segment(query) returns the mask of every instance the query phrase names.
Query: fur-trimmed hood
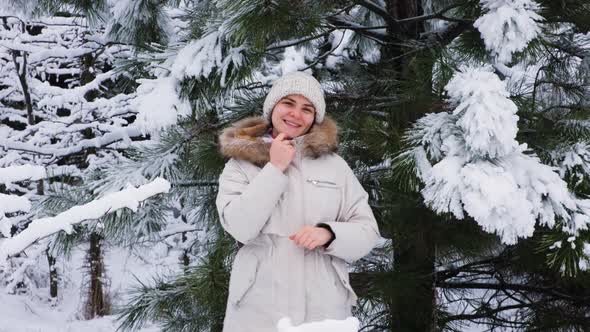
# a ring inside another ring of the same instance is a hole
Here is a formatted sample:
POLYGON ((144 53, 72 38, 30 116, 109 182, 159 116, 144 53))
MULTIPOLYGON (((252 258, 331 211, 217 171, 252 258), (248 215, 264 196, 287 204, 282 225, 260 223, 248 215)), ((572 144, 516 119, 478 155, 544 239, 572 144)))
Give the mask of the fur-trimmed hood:
MULTIPOLYGON (((256 165, 261 167, 271 160, 269 154, 271 142, 263 139, 263 136, 270 130, 270 123, 262 117, 249 117, 236 122, 231 126, 223 130, 219 137, 220 150, 224 157, 240 159, 248 161, 256 165)), ((302 136, 302 152, 304 157, 315 159, 323 155, 335 152, 338 147, 338 127, 334 120, 326 116, 321 124, 314 124, 308 134, 302 136)))

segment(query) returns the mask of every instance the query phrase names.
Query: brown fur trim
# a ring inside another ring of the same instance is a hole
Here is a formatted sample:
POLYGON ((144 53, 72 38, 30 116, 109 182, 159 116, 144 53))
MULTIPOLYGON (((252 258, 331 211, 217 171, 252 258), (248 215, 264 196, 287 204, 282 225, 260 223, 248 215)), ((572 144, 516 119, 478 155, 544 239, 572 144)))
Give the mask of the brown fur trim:
POLYGON ((321 124, 314 124, 308 134, 303 137, 303 146, 304 156, 314 159, 316 159, 323 155, 336 152, 338 148, 338 128, 336 122, 328 116, 325 116, 321 124))
MULTIPOLYGON (((270 129, 270 123, 262 117, 250 117, 239 121, 222 131, 219 137, 220 150, 224 157, 246 160, 260 167, 264 166, 270 159, 270 142, 264 142, 262 138, 270 129)), ((336 152, 338 147, 338 127, 334 120, 326 116, 321 124, 314 124, 309 133, 303 137, 303 156, 315 159, 323 155, 336 152)))

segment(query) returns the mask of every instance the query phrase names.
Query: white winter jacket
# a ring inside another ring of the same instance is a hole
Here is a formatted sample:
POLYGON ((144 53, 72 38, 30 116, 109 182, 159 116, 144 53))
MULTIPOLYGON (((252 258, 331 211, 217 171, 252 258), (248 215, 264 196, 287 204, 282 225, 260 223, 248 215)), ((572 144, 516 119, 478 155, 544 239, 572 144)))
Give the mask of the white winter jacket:
POLYGON ((327 116, 321 125, 315 124, 309 133, 295 139, 296 157, 284 173, 269 162, 270 137, 265 137, 269 130, 269 123, 259 116, 239 121, 223 131, 219 138, 222 154, 229 158, 219 180, 219 192, 216 203, 222 225, 229 234, 244 245, 237 254, 233 263, 230 281, 228 302, 224 324, 224 332, 275 332, 278 319, 287 316, 296 325, 306 322, 328 319, 343 319, 349 316, 357 298, 349 283, 347 264, 368 254, 379 239, 377 224, 368 203, 368 196, 346 162, 335 153, 337 146, 337 125, 327 116), (328 224, 335 234, 335 239, 328 247, 311 250, 296 246, 288 237, 307 225, 315 225, 319 223, 328 224))

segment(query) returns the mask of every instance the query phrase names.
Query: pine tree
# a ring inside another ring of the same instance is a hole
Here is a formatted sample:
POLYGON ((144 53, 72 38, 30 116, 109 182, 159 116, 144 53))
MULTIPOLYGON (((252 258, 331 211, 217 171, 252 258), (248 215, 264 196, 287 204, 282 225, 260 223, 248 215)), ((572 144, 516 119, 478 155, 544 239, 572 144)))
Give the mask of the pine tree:
MULTIPOLYGON (((359 313, 369 330, 427 331, 437 329, 460 330, 467 322, 477 322, 491 327, 538 328, 543 329, 578 328, 588 323, 578 315, 588 304, 587 293, 575 285, 588 277, 578 268, 584 265, 584 229, 568 229, 578 236, 567 235, 567 212, 551 224, 547 214, 539 213, 525 233, 517 232, 509 238, 509 229, 489 227, 478 215, 437 208, 433 205, 443 192, 441 187, 431 187, 431 199, 425 196, 419 158, 406 158, 408 149, 429 144, 426 159, 444 155, 439 141, 453 134, 457 118, 447 117, 454 89, 446 89, 463 65, 478 66, 489 62, 491 74, 503 78, 509 85, 504 102, 491 108, 506 107, 522 119, 507 126, 499 118, 497 124, 501 135, 527 143, 540 158, 530 160, 558 186, 564 196, 554 201, 583 216, 585 201, 571 199, 565 185, 553 171, 539 162, 559 166, 564 157, 542 151, 549 147, 545 130, 560 128, 546 123, 542 110, 560 108, 566 113, 551 112, 555 121, 571 116, 584 118, 583 113, 570 112, 570 107, 583 110, 588 85, 579 63, 585 58, 587 24, 580 18, 589 12, 585 3, 564 11, 556 2, 519 2, 485 1, 479 2, 345 1, 318 4, 313 2, 201 1, 193 8, 192 25, 185 50, 198 59, 186 67, 179 55, 172 63, 169 77, 179 79, 180 95, 193 102, 192 122, 197 129, 189 144, 200 147, 191 161, 197 171, 191 181, 212 180, 219 174, 221 162, 212 154, 215 131, 234 120, 257 112, 270 79, 286 70, 311 70, 325 83, 330 110, 343 126, 341 151, 369 190, 383 236, 394 241, 358 264, 352 280, 361 296, 359 313), (545 72, 560 79, 544 80, 545 74, 529 79, 536 63, 546 63, 545 72), (565 240, 576 255, 556 249, 557 239, 565 240), (501 16, 498 7, 522 18, 501 16), (556 322, 551 310, 560 307, 560 321, 556 322), (201 61, 206 54, 215 54, 214 61, 201 61), (174 68, 184 70, 185 76, 178 75, 174 68), (501 237, 486 233, 495 230, 501 237)), ((578 152, 567 161, 576 160, 561 172, 574 194, 583 197, 584 193, 572 187, 584 174, 584 152, 578 152)), ((123 327, 136 326, 138 317, 131 308, 122 314, 123 327)), ((151 307, 165 313, 168 306, 151 297, 151 307)), ((208 211, 196 224, 215 221, 215 211, 208 211)), ((193 189, 212 196, 216 193, 209 185, 197 186, 193 189)), ((219 321, 197 326, 197 330, 218 329, 219 321)), ((578 144, 584 140, 579 126, 570 141, 578 144)), ((565 136, 556 132, 550 139, 566 144, 565 136)), ((454 85, 475 84, 480 81, 460 81, 454 85)), ((502 156, 497 152, 483 157, 487 159, 502 156)))
POLYGON ((329 111, 341 125, 341 154, 348 161, 369 193, 385 244, 355 265, 351 281, 360 298, 356 315, 363 319, 363 331, 460 331, 473 322, 491 329, 581 330, 590 324, 585 314, 589 308, 587 260, 590 255, 587 226, 588 155, 587 146, 589 4, 583 1, 527 0, 438 1, 378 0, 316 2, 312 1, 214 0, 157 2, 144 0, 130 0, 118 4, 110 17, 105 2, 47 1, 47 9, 69 6, 78 13, 103 19, 113 43, 134 45, 134 58, 117 65, 138 80, 135 124, 154 141, 129 151, 118 163, 101 166, 87 184, 97 193, 121 189, 128 178, 139 184, 161 175, 173 184, 167 197, 144 210, 149 218, 138 220, 125 213, 111 217, 111 235, 139 224, 149 229, 155 219, 156 230, 125 238, 132 243, 151 236, 162 241, 176 229, 186 234, 183 246, 189 259, 180 275, 156 277, 153 284, 139 284, 130 303, 120 311, 121 329, 135 329, 153 319, 167 331, 221 331, 229 271, 236 246, 220 228, 214 206, 216 182, 224 162, 217 152, 216 135, 220 129, 241 118, 258 113, 271 80, 290 70, 308 70, 318 77, 325 87, 329 111), (179 224, 163 225, 152 215, 167 210, 180 218, 179 224))

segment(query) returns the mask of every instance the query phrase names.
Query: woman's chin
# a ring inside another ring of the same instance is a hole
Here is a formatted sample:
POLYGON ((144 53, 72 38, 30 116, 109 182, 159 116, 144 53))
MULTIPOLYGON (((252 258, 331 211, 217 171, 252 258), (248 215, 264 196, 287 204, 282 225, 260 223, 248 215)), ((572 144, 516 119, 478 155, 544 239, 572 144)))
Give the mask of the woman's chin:
POLYGON ((299 130, 285 129, 281 130, 279 130, 279 133, 283 133, 284 134, 286 139, 291 139, 300 136, 301 134, 299 130))

